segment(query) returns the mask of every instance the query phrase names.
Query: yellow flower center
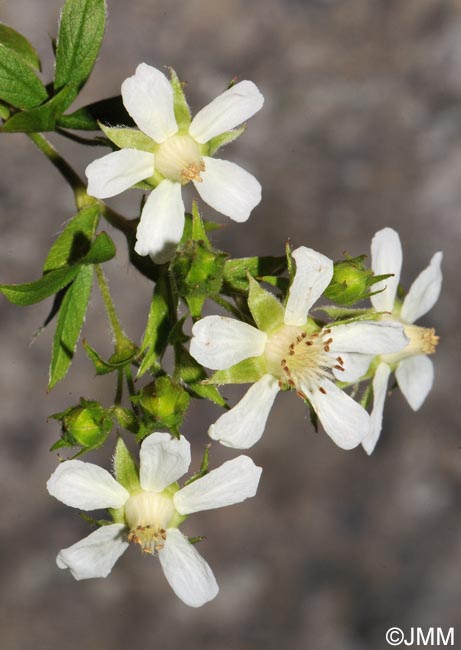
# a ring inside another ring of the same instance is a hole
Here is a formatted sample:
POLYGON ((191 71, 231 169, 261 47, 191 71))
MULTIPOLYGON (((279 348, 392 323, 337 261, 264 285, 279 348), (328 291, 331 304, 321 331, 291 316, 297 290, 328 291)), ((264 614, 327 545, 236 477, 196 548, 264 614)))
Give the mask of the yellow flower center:
POLYGON ((332 330, 328 328, 310 334, 300 327, 284 325, 268 337, 264 354, 269 372, 278 379, 281 388, 295 388, 299 396, 304 399, 309 396, 305 394, 317 389, 324 393, 327 391, 320 384, 327 379, 333 379, 332 368, 343 371, 343 359, 339 356, 335 357, 330 351, 330 346, 333 341, 332 330))
POLYGON ((439 341, 439 336, 435 335, 435 328, 426 328, 410 324, 404 324, 404 331, 409 341, 407 345, 404 349, 397 353, 386 355, 382 355, 381 359, 390 365, 397 363, 406 358, 418 355, 429 355, 435 353, 436 347, 439 341))
POLYGON ((161 494, 150 492, 142 492, 130 497, 125 505, 125 517, 130 529, 128 536, 128 541, 139 544, 143 552, 151 554, 162 548, 166 537, 166 530, 175 513, 172 499, 161 494))
POLYGON ((201 158, 199 146, 191 136, 187 135, 174 135, 161 144, 159 146, 155 153, 155 167, 162 175, 168 179, 182 184, 186 184, 191 181, 201 182, 200 172, 205 171, 205 165, 203 159, 201 158))

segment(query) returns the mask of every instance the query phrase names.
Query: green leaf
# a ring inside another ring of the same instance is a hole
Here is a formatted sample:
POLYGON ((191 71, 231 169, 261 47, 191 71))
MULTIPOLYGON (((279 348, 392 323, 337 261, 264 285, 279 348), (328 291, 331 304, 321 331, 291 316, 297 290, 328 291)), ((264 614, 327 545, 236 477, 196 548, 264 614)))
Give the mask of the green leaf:
POLYGON ((29 65, 17 54, 12 50, 0 44, 0 98, 10 104, 17 108, 28 109, 39 105, 49 97, 44 85, 29 65))
POLYGON ((236 384, 253 383, 259 380, 263 375, 267 373, 267 367, 263 356, 246 359, 225 370, 221 370, 216 372, 207 380, 207 384, 214 384, 218 385, 225 384, 236 384))
POLYGON ((201 478, 208 473, 209 461, 209 451, 211 444, 207 444, 204 448, 201 464, 199 471, 195 473, 185 482, 185 486, 201 478))
POLYGON ((56 126, 56 120, 73 101, 77 95, 77 87, 73 84, 66 86, 55 96, 44 104, 26 111, 20 112, 15 114, 1 127, 1 131, 6 132, 39 132, 54 131, 56 126))
POLYGON ((248 278, 248 274, 256 278, 260 278, 266 275, 277 275, 283 272, 287 267, 287 262, 285 257, 271 257, 257 257, 243 258, 227 260, 224 267, 224 278, 223 292, 229 295, 236 293, 247 293, 249 289, 248 278))
POLYGON ((124 107, 121 95, 119 95, 96 102, 81 108, 71 114, 61 116, 57 121, 58 126, 65 128, 71 129, 95 131, 100 129, 100 122, 111 124, 123 124, 129 126, 135 126, 134 122, 124 107))
POLYGON ((211 401, 217 405, 225 408, 229 408, 226 401, 219 392, 216 386, 203 383, 199 382, 194 382, 187 385, 188 389, 197 397, 201 399, 206 399, 211 401))
POLYGON ((40 61, 36 51, 26 38, 15 30, 8 26, 0 22, 0 43, 11 50, 12 50, 30 66, 40 71, 40 61))
POLYGON ((94 205, 80 211, 69 221, 64 230, 58 237, 53 244, 44 263, 43 270, 45 272, 57 269, 74 263, 83 257, 89 252, 91 245, 99 219, 100 209, 98 205, 94 205))
POLYGON ((163 353, 166 347, 171 328, 169 316, 168 297, 168 279, 165 275, 161 275, 154 288, 153 296, 149 312, 148 319, 141 346, 141 352, 144 356, 137 374, 138 378, 145 374, 155 363, 163 353))
POLYGON ((285 311, 281 303, 270 293, 261 288, 258 282, 249 275, 249 290, 248 305, 252 315, 258 328, 265 332, 269 332, 273 330, 277 327, 283 324, 285 311))
POLYGON ((8 107, 4 104, 0 102, 0 118, 5 121, 6 120, 10 117, 10 111, 8 107))
POLYGON ((75 350, 83 324, 91 292, 93 277, 93 268, 89 266, 83 266, 66 292, 59 311, 53 346, 48 389, 52 389, 66 374, 72 362, 75 350))
POLYGON ((123 369, 126 365, 130 363, 137 351, 137 348, 130 342, 126 339, 126 348, 112 355, 108 361, 105 361, 84 339, 83 346, 87 355, 94 365, 96 370, 96 375, 101 375, 108 374, 117 370, 123 369))
POLYGON ((191 115, 184 92, 182 84, 173 68, 170 67, 170 82, 173 89, 174 105, 174 110, 175 116, 179 129, 179 133, 187 133, 191 122, 191 115))
POLYGON ((114 458, 114 469, 116 480, 131 493, 140 490, 139 474, 137 465, 121 437, 119 437, 117 441, 114 458))
POLYGON ((112 240, 107 233, 103 231, 97 235, 89 251, 79 262, 83 264, 100 264, 108 261, 114 257, 116 253, 116 249, 112 240))
POLYGON ((72 281, 79 271, 79 265, 69 267, 65 267, 48 273, 35 282, 16 285, 0 285, 0 292, 4 294, 7 299, 14 304, 23 306, 37 303, 49 297, 65 287, 72 281))
POLYGON ((138 129, 125 127, 110 127, 100 123, 100 128, 104 133, 108 139, 121 149, 124 148, 131 148, 153 153, 156 147, 156 143, 148 136, 138 129))
POLYGON ((106 16, 106 7, 105 0, 67 0, 61 14, 56 53, 55 79, 54 86, 58 90, 70 82, 75 83, 80 87, 85 83, 92 69, 98 55, 104 33, 106 16))
POLYGON ((216 136, 209 141, 206 145, 204 145, 208 147, 208 156, 212 156, 222 147, 236 140, 246 129, 246 123, 238 128, 228 131, 216 136))

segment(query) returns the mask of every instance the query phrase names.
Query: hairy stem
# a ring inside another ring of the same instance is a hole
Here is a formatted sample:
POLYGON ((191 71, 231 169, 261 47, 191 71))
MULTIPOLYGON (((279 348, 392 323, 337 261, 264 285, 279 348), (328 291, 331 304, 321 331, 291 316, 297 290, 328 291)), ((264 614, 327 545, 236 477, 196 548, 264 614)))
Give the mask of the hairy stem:
POLYGON ((95 265, 96 274, 100 291, 103 299, 107 314, 114 337, 116 352, 122 350, 128 342, 128 340, 120 324, 110 292, 109 287, 101 266, 99 265, 95 265))

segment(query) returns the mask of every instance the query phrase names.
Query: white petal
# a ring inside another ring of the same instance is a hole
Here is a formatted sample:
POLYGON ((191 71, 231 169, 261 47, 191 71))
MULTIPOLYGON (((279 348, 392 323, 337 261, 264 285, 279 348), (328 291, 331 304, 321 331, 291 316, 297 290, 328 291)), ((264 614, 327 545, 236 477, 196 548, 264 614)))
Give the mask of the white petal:
POLYGON ((326 393, 321 392, 318 388, 312 392, 302 389, 309 398, 316 413, 322 425, 326 432, 338 446, 344 449, 351 449, 357 446, 368 432, 370 419, 368 413, 356 402, 352 398, 330 381, 324 381, 321 386, 326 393))
POLYGON ((369 456, 372 453, 380 436, 382 428, 383 410, 387 391, 388 379, 391 371, 389 366, 385 363, 380 363, 376 371, 373 381, 373 409, 370 416, 370 426, 369 431, 361 444, 369 456))
POLYGON ((384 290, 370 298, 374 308, 378 311, 387 311, 392 312, 400 277, 402 262, 402 250, 399 236, 397 232, 390 228, 384 228, 376 233, 372 240, 371 247, 371 266, 376 276, 391 273, 395 275, 372 286, 372 291, 384 290))
POLYGON ((352 382, 356 381, 364 375, 365 375, 373 358, 374 355, 370 355, 354 353, 341 352, 340 356, 343 363, 344 372, 336 369, 333 370, 336 379, 347 382, 352 382))
POLYGON ((289 292, 289 296, 286 307, 285 318, 285 324, 295 326, 304 325, 306 321, 309 310, 322 294, 329 284, 333 274, 333 262, 325 256, 307 247, 299 247, 291 253, 296 262, 296 273, 289 292))
POLYGON ((159 552, 159 559, 166 579, 177 596, 186 604, 192 607, 198 607, 215 598, 219 590, 216 580, 210 567, 194 547, 178 529, 172 528, 166 530, 167 534, 165 544, 159 552))
POLYGON ((154 154, 129 148, 125 148, 109 154, 90 163, 86 168, 85 173, 88 179, 88 195, 101 199, 112 197, 128 189, 137 183, 151 176, 154 172, 154 154))
POLYGON ((257 179, 237 164, 224 160, 207 157, 202 157, 205 164, 205 171, 201 173, 202 182, 193 181, 196 188, 203 201, 222 214, 238 222, 243 222, 248 219, 253 208, 257 206, 261 200, 261 186, 257 179))
POLYGON ((190 444, 182 435, 180 439, 174 438, 168 433, 155 432, 144 439, 140 451, 140 483, 144 491, 160 492, 165 488, 176 481, 185 474, 189 467, 191 461, 190 444))
POLYGON ((135 74, 124 81, 121 88, 123 100, 125 107, 140 129, 157 143, 161 143, 177 132, 178 128, 174 113, 173 91, 170 83, 164 74, 158 70, 144 63, 137 66, 135 74))
POLYGON ((397 352, 405 348, 408 343, 408 339, 405 335, 403 325, 395 321, 359 321, 330 328, 333 341, 330 345, 331 352, 352 352, 375 355, 378 354, 388 354, 397 352))
POLYGON ((401 317, 403 321, 410 323, 414 322, 429 311, 434 305, 438 299, 440 294, 442 283, 442 277, 441 264, 443 255, 442 252, 437 252, 432 258, 429 265, 417 276, 403 302, 401 313, 401 317))
POLYGON ((193 119, 189 129, 190 135, 199 143, 205 143, 215 136, 223 133, 241 124, 252 116, 262 108, 264 101, 264 97, 253 82, 245 80, 238 83, 217 97, 200 111, 193 119))
POLYGON ((220 316, 208 316, 195 323, 192 329, 193 337, 190 346, 190 354, 201 364, 211 369, 220 370, 226 369, 245 359, 262 355, 265 349, 267 335, 252 326, 237 320, 220 316))
POLYGON ((126 534, 126 527, 122 524, 113 524, 102 526, 86 537, 73 545, 60 551, 56 559, 57 564, 60 569, 69 569, 76 580, 95 578, 105 578, 111 571, 115 563, 129 546, 126 534))
POLYGON ((123 506, 129 497, 127 490, 115 480, 109 472, 94 464, 76 460, 69 460, 59 464, 47 483, 47 488, 49 493, 66 505, 84 510, 90 510, 102 508, 119 508, 123 506))
POLYGON ((176 247, 182 236, 185 220, 184 214, 185 210, 181 194, 181 184, 164 180, 150 194, 143 208, 140 221, 137 228, 135 251, 142 256, 149 255, 157 263, 164 263, 173 257, 176 247))
POLYGON ((243 455, 226 462, 218 468, 210 472, 203 477, 184 487, 174 495, 174 504, 177 511, 183 515, 226 506, 241 502, 248 498, 255 496, 262 471, 262 467, 257 467, 249 457, 243 455))
POLYGON ((256 443, 263 434, 268 416, 279 389, 277 380, 271 375, 267 374, 257 381, 247 392, 237 405, 222 415, 210 428, 208 433, 211 438, 219 441, 225 446, 240 449, 247 449, 256 443))
POLYGON ((430 358, 424 355, 418 355, 402 360, 399 364, 395 373, 399 387, 412 409, 416 411, 421 407, 425 400, 433 385, 434 377, 434 369, 433 364, 430 358))

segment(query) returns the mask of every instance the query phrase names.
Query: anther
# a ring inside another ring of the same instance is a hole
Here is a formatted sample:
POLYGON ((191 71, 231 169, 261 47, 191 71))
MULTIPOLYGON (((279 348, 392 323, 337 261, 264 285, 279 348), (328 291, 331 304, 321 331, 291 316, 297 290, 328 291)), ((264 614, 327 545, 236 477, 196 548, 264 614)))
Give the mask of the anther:
POLYGON ((320 386, 319 389, 319 391, 323 394, 327 394, 327 392, 324 388, 320 386))

